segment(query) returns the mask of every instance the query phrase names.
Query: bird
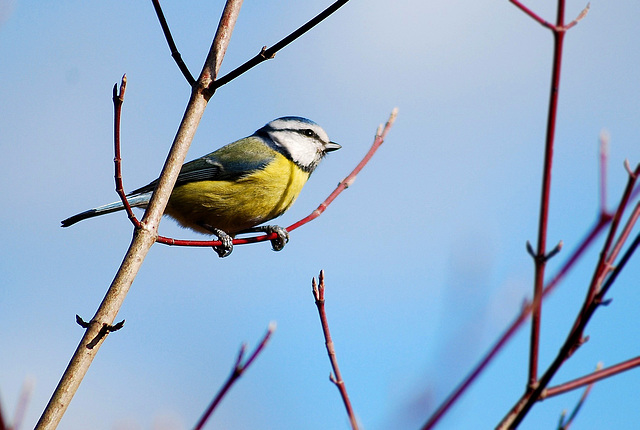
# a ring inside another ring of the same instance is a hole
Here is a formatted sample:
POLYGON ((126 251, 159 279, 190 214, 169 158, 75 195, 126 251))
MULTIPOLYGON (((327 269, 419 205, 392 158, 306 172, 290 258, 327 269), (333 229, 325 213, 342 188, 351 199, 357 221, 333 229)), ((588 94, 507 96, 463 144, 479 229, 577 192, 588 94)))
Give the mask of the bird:
MULTIPOLYGON (((341 145, 329 140, 327 133, 316 123, 306 118, 295 116, 285 116, 271 121, 251 135, 236 141, 183 165, 167 204, 164 214, 176 220, 179 225, 200 233, 216 235, 222 244, 213 248, 221 258, 229 255, 233 249, 232 241, 236 234, 254 232, 277 233, 278 237, 271 241, 274 250, 280 251, 289 239, 287 230, 276 225, 260 225, 281 215, 290 208, 312 173, 327 153, 340 149, 341 145)), ((119 201, 81 212, 62 221, 60 226, 68 227, 82 220, 122 210, 125 206, 119 201)), ((131 207, 146 208, 158 183, 158 179, 127 194, 127 199, 131 207)))

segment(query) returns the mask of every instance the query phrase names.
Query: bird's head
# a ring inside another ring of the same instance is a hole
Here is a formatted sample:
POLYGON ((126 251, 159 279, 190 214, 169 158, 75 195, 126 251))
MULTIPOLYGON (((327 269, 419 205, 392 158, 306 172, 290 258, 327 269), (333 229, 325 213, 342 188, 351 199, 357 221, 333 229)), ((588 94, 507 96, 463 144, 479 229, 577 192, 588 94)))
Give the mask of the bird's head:
POLYGON ((329 152, 340 149, 341 145, 330 141, 325 131, 317 123, 305 118, 292 116, 288 116, 273 120, 257 131, 255 135, 259 136, 265 139, 278 150, 294 162, 302 169, 311 173, 316 167, 322 158, 329 152))

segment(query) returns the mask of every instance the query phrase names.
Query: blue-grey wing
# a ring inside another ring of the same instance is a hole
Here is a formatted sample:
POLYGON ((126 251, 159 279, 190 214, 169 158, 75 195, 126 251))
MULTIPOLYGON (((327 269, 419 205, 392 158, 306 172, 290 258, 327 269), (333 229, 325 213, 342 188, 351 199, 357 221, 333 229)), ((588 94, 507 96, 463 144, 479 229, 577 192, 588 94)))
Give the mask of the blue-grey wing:
MULTIPOLYGON (((198 181, 232 181, 245 176, 257 170, 262 169, 275 158, 276 152, 265 144, 263 140, 257 137, 251 136, 228 145, 216 151, 195 160, 185 163, 182 167, 176 182, 176 186, 198 181)), ((137 194, 152 191, 157 184, 158 179, 130 193, 137 194)))

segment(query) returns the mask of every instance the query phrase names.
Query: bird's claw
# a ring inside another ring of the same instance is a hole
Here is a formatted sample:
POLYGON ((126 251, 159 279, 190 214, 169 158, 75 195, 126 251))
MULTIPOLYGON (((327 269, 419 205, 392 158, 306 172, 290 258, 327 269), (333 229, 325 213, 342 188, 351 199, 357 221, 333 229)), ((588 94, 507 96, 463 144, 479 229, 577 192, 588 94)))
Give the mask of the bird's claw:
POLYGON ((279 236, 276 238, 271 240, 272 248, 275 251, 279 251, 283 249, 285 245, 289 240, 289 234, 287 230, 277 225, 270 225, 264 227, 264 232, 270 234, 275 233, 279 236))
POLYGON ((221 229, 215 228, 209 228, 210 231, 217 236, 221 243, 221 245, 213 246, 213 250, 218 254, 221 259, 228 256, 232 253, 233 249, 233 238, 221 229))
POLYGON ((274 251, 279 251, 283 249, 286 244, 289 240, 289 235, 288 231, 284 228, 277 225, 268 225, 262 226, 255 227, 245 230, 239 233, 245 233, 260 232, 264 233, 268 235, 273 233, 277 234, 278 237, 270 240, 274 251))

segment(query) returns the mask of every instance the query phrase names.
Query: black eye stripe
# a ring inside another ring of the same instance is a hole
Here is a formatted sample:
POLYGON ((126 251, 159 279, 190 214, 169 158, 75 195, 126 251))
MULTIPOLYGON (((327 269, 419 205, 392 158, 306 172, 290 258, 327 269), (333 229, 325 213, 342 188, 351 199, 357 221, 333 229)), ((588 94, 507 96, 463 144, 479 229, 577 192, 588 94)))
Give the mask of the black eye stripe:
POLYGON ((322 141, 322 140, 318 134, 312 129, 307 128, 303 129, 293 128, 283 128, 279 129, 271 128, 270 131, 273 132, 284 131, 297 133, 307 137, 313 138, 317 140, 322 141))

